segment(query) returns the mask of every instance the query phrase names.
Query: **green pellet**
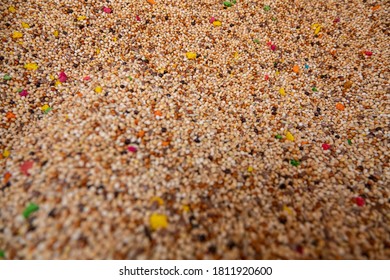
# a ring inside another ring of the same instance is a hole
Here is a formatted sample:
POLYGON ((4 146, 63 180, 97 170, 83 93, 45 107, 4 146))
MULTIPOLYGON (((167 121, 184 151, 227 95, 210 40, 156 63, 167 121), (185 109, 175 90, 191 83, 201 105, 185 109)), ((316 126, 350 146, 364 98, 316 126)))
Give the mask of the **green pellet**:
POLYGON ((39 206, 33 203, 30 203, 25 209, 23 212, 23 217, 27 219, 32 213, 37 211, 39 210, 39 206))
POLYGON ((291 161, 290 159, 290 164, 296 167, 300 165, 300 162, 296 160, 292 159, 291 161))
POLYGON ((232 3, 228 1, 225 1, 223 2, 224 6, 228 7, 232 7, 234 5, 232 3))

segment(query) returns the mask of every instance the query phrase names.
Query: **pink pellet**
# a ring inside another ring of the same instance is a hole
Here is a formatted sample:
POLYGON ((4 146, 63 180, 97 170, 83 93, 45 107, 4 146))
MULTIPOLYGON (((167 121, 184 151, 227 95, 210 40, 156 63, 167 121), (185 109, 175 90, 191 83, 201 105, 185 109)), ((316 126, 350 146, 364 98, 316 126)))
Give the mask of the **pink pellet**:
POLYGON ((322 144, 323 151, 324 150, 329 150, 331 147, 329 144, 326 143, 322 144))
POLYGON ((271 50, 274 51, 276 50, 276 45, 272 44, 271 46, 271 50))
POLYGON ((136 18, 137 21, 141 21, 140 17, 137 15, 136 18))
POLYGON ((364 51, 365 55, 370 56, 372 56, 373 53, 370 51, 365 51, 365 53, 364 51))
POLYGON ((129 152, 133 152, 133 153, 137 152, 137 148, 133 146, 129 146, 128 149, 129 152))
POLYGON ((29 93, 28 94, 27 90, 23 89, 25 90, 23 90, 18 94, 23 97, 23 96, 27 96, 29 93))
POLYGON ((67 76, 63 71, 61 73, 60 71, 59 77, 59 81, 62 83, 66 81, 68 77, 67 76))
POLYGON ((217 19, 215 17, 211 17, 209 21, 211 23, 212 23, 217 19))
POLYGON ((360 207, 364 206, 365 205, 365 201, 364 198, 363 198, 359 196, 360 197, 356 197, 355 200, 356 204, 360 207))
POLYGON ((107 7, 103 7, 103 9, 102 9, 104 13, 112 13, 112 10, 111 9, 107 7))

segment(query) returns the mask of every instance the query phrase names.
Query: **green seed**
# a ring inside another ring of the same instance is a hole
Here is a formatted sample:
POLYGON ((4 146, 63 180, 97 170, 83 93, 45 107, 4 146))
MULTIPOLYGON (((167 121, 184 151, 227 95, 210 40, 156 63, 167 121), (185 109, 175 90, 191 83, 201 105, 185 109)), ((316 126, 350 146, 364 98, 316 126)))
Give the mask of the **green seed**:
POLYGON ((300 162, 296 160, 292 159, 291 161, 290 159, 290 164, 296 167, 301 164, 300 163, 300 162))
POLYGON ((131 82, 133 80, 131 76, 128 77, 131 82))
POLYGON ((39 206, 33 203, 30 203, 25 209, 23 212, 23 217, 27 219, 32 213, 37 211, 39 210, 39 206))

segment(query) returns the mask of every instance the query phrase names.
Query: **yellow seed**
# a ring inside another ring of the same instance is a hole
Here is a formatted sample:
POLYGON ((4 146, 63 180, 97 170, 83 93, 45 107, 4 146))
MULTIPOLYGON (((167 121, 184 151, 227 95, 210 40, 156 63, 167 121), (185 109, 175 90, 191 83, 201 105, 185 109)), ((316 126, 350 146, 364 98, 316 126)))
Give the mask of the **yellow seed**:
POLYGON ((161 214, 153 213, 150 217, 149 223, 150 221, 150 226, 152 230, 156 230, 162 228, 166 228, 168 225, 168 221, 166 215, 161 214))
POLYGON ((38 69, 38 65, 35 63, 28 63, 24 65, 24 68, 28 70, 36 70, 38 69))
POLYGON ((287 132, 286 135, 287 140, 294 141, 295 138, 294 137, 290 132, 287 132))
POLYGON ((187 52, 186 55, 187 58, 190 59, 196 59, 197 55, 195 52, 187 52))
POLYGON ((190 207, 188 205, 184 205, 182 206, 183 212, 189 213, 188 212, 190 211, 190 207))
POLYGON ((23 33, 16 31, 14 31, 12 37, 15 39, 22 38, 23 37, 23 33))
POLYGON ((217 20, 216 19, 213 23, 214 26, 221 26, 222 25, 221 21, 217 20))
POLYGON ((29 24, 25 22, 22 22, 21 24, 23 28, 30 28, 29 24))
POLYGON ((101 86, 97 86, 95 89, 96 94, 97 93, 101 93, 102 91, 102 87, 101 86))
POLYGON ((3 151, 3 157, 7 158, 8 156, 9 158, 10 152, 10 151, 6 149, 3 151))
POLYGON ((13 6, 11 6, 8 8, 9 12, 14 13, 16 12, 16 8, 13 6))
POLYGON ((284 88, 280 88, 279 91, 279 93, 283 96, 287 95, 286 94, 285 89, 284 88))
POLYGON ((57 37, 59 36, 59 34, 58 30, 55 30, 53 33, 54 36, 57 37))
POLYGON ((283 207, 283 211, 287 212, 288 214, 289 215, 293 215, 293 210, 287 206, 285 204, 283 207))

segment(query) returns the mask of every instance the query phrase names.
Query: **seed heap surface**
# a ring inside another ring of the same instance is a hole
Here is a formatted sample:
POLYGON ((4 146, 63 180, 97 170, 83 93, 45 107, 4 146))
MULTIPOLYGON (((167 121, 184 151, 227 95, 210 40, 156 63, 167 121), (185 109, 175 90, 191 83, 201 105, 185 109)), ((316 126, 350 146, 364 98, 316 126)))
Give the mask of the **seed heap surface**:
POLYGON ((256 1, 176 0, 104 1, 86 0, 40 1, 36 0, 14 1, 4 0, 0 7, 0 237, 0 259, 336 259, 390 259, 389 72, 388 6, 385 1, 321 1, 297 0, 256 1))

